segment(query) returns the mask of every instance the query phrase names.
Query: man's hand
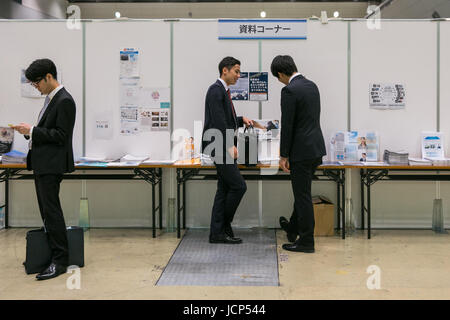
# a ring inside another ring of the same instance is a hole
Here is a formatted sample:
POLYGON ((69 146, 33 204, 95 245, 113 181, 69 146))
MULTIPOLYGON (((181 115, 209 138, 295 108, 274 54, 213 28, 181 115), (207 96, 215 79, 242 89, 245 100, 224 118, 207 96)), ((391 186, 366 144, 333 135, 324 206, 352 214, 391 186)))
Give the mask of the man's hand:
POLYGON ((279 164, 282 170, 287 173, 290 173, 290 169, 289 171, 290 166, 289 163, 288 158, 280 157, 279 164))
POLYGON ((247 127, 251 125, 252 127, 253 125, 253 121, 243 116, 242 118, 244 123, 247 127))
POLYGON ((238 157, 238 149, 234 146, 230 148, 229 147, 228 151, 230 155, 233 159, 237 159, 238 157))
POLYGON ((20 133, 25 135, 29 135, 30 133, 31 125, 30 125, 26 123, 19 123, 21 124, 11 127, 20 133))

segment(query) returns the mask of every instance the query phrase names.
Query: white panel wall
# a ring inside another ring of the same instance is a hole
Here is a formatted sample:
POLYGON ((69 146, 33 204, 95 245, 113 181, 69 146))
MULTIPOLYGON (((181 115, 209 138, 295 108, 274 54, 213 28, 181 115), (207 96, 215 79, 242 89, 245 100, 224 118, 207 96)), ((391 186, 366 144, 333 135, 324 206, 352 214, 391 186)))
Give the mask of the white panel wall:
MULTIPOLYGON (((446 156, 450 158, 450 89, 450 43, 450 21, 439 22, 440 26, 440 131, 444 132, 445 140, 445 144, 446 156)), ((440 192, 443 200, 444 218, 445 223, 448 227, 450 224, 450 182, 440 182, 440 192)))
POLYGON ((421 156, 420 137, 421 131, 436 130, 436 50, 437 46, 436 31, 436 23, 427 21, 418 22, 382 21, 380 30, 370 30, 364 21, 351 23, 351 130, 377 130, 380 135, 380 151, 388 150, 407 150, 414 157, 421 156), (406 108, 401 110, 381 110, 369 109, 369 86, 371 82, 403 83, 406 91, 406 108))
POLYGON ((120 135, 119 77, 120 71, 120 51, 124 48, 135 48, 139 50, 139 63, 141 80, 140 84, 145 87, 170 87, 170 34, 169 23, 152 21, 145 22, 98 22, 86 23, 86 155, 96 157, 120 157, 126 154, 149 156, 154 159, 169 159, 170 151, 170 132, 148 132, 133 136, 120 135), (94 127, 97 114, 103 112, 112 113, 114 134, 111 140, 94 139, 94 127))
MULTIPOLYGON (((38 115, 44 104, 44 98, 25 98, 21 96, 21 88, 20 77, 22 68, 26 69, 35 59, 44 58, 49 58, 56 64, 59 79, 62 74, 62 82, 66 89, 74 98, 77 108, 76 120, 73 140, 75 156, 79 156, 82 151, 81 139, 82 134, 82 30, 67 30, 65 22, 0 22, 0 39, 4 45, 0 51, 0 72, 4 75, 0 80, 0 126, 4 126, 10 123, 16 124, 21 122, 36 123, 38 115)), ((15 138, 14 148, 23 152, 28 149, 28 143, 21 135, 16 133, 15 138)))
MULTIPOLYGON (((0 22, 0 39, 4 45, 0 51, 0 73, 3 75, 0 80, 0 127, 12 123, 27 122, 31 124, 35 124, 44 102, 44 98, 27 98, 21 97, 20 73, 22 68, 27 68, 31 62, 39 58, 50 58, 56 65, 59 79, 74 98, 77 110, 73 141, 75 157, 80 156, 82 151, 82 30, 67 30, 65 22, 0 22)), ((35 195, 34 184, 29 181, 16 181, 11 183, 10 194, 10 225, 16 226, 42 225, 35 195)), ((79 208, 79 199, 76 195, 80 187, 79 182, 64 181, 61 188, 62 204, 69 223, 79 208)), ((28 143, 22 135, 15 133, 14 149, 24 152, 28 150, 28 143)), ((3 204, 4 199, 4 188, 3 183, 0 189, 3 204)))
MULTIPOLYGON (((427 21, 382 21, 380 30, 370 30, 364 21, 351 23, 351 130, 376 130, 380 137, 380 157, 385 149, 394 150, 407 150, 412 157, 421 157, 421 131, 436 130, 437 105, 436 96, 436 63, 437 51, 436 23, 427 21), (369 86, 371 82, 403 83, 406 91, 406 108, 401 110, 375 110, 369 108, 369 86)), ((377 182, 372 189, 372 227, 379 227, 421 227, 430 224, 434 194, 433 183, 377 182)), ((353 190, 359 190, 359 184, 351 186, 353 190)), ((352 197, 358 196, 353 192, 352 197)))
MULTIPOLYGON (((194 135, 194 120, 203 121, 205 96, 208 88, 218 78, 218 63, 224 56, 231 55, 242 61, 241 71, 259 70, 259 53, 263 71, 269 72, 269 102, 261 102, 263 118, 279 118, 281 84, 270 75, 270 64, 274 56, 287 53, 293 56, 301 73, 316 83, 321 93, 321 123, 327 146, 332 131, 347 129, 347 39, 349 23, 351 27, 351 130, 377 130, 381 136, 380 152, 387 148, 408 150, 412 156, 420 156, 420 131, 436 129, 437 27, 436 22, 383 21, 381 30, 368 30, 364 22, 345 22, 333 21, 326 25, 316 22, 308 22, 308 41, 261 41, 261 52, 257 41, 217 41, 217 21, 191 21, 169 22, 144 21, 122 22, 86 22, 86 155, 120 156, 124 153, 150 152, 154 158, 168 153, 169 145, 160 139, 153 140, 148 137, 114 137, 113 141, 93 140, 92 128, 96 113, 104 111, 114 114, 115 132, 120 125, 118 115, 119 49, 133 46, 140 50, 141 86, 170 86, 170 26, 173 25, 173 111, 174 129, 186 129, 194 135), (367 104, 370 81, 401 82, 406 86, 406 109, 394 111, 371 110, 367 104)), ((20 70, 39 57, 48 57, 54 60, 63 76, 63 83, 77 102, 77 120, 74 139, 75 154, 80 157, 82 150, 82 31, 69 31, 63 22, 0 22, 0 38, 5 40, 10 50, 0 50, 0 67, 3 76, 0 81, 0 125, 23 121, 34 122, 44 100, 20 98, 20 70)), ((150 186, 144 182, 104 181, 87 181, 87 192, 92 225, 97 227, 150 226, 151 203, 150 186)), ((377 227, 429 227, 431 223, 432 202, 436 195, 436 182, 379 182, 372 187, 372 226, 377 227)), ((234 220, 236 226, 261 226, 277 227, 279 215, 290 216, 293 202, 290 182, 263 182, 261 195, 258 182, 248 181, 248 190, 234 220)), ((32 181, 13 181, 11 185, 11 226, 41 225, 32 181)), ((208 227, 216 185, 214 181, 188 182, 187 197, 187 226, 208 227)), ((450 115, 450 62, 450 22, 441 22, 441 53, 440 126, 446 137, 446 148, 450 148, 450 126, 446 120, 450 115)), ((63 181, 61 196, 68 224, 77 224, 81 192, 81 181, 63 181)), ((359 172, 353 170, 349 180, 355 220, 359 222, 359 172)), ((313 182, 313 194, 324 194, 336 202, 336 185, 332 182, 313 182)), ((258 118, 259 102, 235 102, 237 112, 252 118, 258 118)), ((164 170, 164 215, 167 215, 167 199, 174 191, 168 170, 164 170)), ((450 216, 449 195, 450 183, 441 182, 441 192, 447 222, 450 216)), ((26 152, 26 142, 19 134, 16 138, 15 148, 26 152)), ((201 136, 196 135, 197 149, 201 136)), ((2 184, 0 191, 2 201, 4 188, 2 184)))

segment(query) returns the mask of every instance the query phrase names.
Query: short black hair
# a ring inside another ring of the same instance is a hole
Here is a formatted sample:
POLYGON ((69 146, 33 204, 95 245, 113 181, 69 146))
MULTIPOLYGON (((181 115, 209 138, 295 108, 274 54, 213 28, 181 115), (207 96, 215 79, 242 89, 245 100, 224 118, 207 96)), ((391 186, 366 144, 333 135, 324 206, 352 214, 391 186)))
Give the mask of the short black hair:
POLYGON ((34 61, 30 64, 30 66, 26 69, 25 74, 25 76, 29 81, 34 82, 38 81, 46 77, 47 74, 51 74, 56 81, 57 77, 57 72, 55 64, 49 59, 38 59, 34 61))
POLYGON ((279 77, 278 73, 282 73, 286 75, 286 76, 290 76, 296 72, 298 72, 297 68, 294 61, 292 57, 288 55, 277 55, 273 60, 271 66, 271 73, 272 73, 274 77, 278 78, 279 77))
POLYGON ((234 66, 237 65, 241 65, 240 61, 230 56, 226 56, 228 57, 223 58, 218 67, 219 67, 219 73, 221 77, 223 70, 224 66, 225 67, 229 70, 234 66))

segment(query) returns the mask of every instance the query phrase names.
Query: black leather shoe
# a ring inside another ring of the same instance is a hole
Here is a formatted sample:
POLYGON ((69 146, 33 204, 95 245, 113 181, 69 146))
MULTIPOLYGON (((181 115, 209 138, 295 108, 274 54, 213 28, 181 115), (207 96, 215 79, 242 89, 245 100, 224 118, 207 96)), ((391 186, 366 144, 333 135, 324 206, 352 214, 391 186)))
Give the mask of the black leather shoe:
POLYGON ((297 234, 290 231, 289 227, 289 223, 287 219, 284 217, 282 216, 279 218, 279 222, 282 229, 287 233, 287 237, 289 242, 295 242, 297 238, 297 234))
POLYGON ((64 273, 66 273, 67 269, 67 267, 53 263, 51 263, 49 267, 41 273, 36 276, 36 279, 39 280, 45 280, 49 279, 54 278, 64 273))
POLYGON ((315 251, 314 246, 306 246, 298 243, 298 241, 295 242, 291 244, 284 244, 283 243, 282 248, 288 251, 299 252, 310 253, 314 253, 315 251))
POLYGON ((226 235, 225 237, 219 238, 211 238, 210 236, 209 241, 211 243, 216 243, 233 244, 238 244, 242 243, 242 240, 238 238, 233 238, 226 235))
POLYGON ((231 227, 231 225, 227 225, 229 226, 226 226, 224 231, 225 235, 231 238, 232 238, 237 241, 241 241, 242 243, 242 239, 234 236, 234 233, 231 227))

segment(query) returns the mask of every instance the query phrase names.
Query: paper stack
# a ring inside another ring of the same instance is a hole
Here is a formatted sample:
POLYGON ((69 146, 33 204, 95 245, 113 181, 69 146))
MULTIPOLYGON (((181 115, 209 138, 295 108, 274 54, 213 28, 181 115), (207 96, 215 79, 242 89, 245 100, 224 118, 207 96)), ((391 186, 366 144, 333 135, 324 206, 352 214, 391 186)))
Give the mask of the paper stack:
POLYGON ((147 156, 135 156, 128 154, 127 154, 120 159, 120 162, 124 165, 128 165, 137 166, 141 164, 141 163, 150 158, 147 156))
POLYGON ((409 153, 403 151, 395 152, 387 150, 385 150, 383 160, 387 163, 393 165, 408 165, 409 163, 408 159, 409 157, 409 153))
POLYGON ((414 166, 430 166, 432 165, 432 161, 428 160, 429 159, 417 158, 409 158, 409 165, 414 166))
POLYGON ((450 161, 450 159, 443 157, 425 157, 425 159, 431 162, 433 166, 448 166, 450 161))
POLYGON ((17 151, 13 150, 14 151, 11 151, 2 155, 2 163, 5 164, 22 164, 26 163, 27 154, 17 151))

